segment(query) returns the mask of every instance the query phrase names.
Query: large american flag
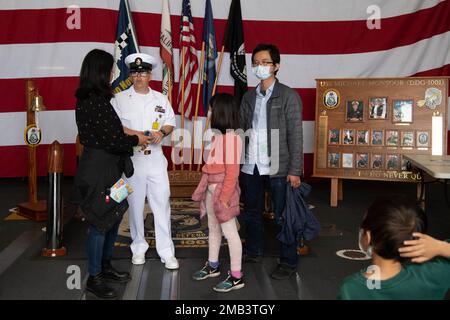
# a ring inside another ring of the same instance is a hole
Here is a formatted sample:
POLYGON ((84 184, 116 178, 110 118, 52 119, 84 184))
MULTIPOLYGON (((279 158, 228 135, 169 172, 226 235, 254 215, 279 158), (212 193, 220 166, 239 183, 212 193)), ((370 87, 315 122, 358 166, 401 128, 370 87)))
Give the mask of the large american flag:
POLYGON ((178 110, 181 114, 184 108, 184 116, 187 118, 191 118, 195 112, 195 105, 192 81, 198 69, 198 62, 193 21, 191 11, 191 5, 190 0, 183 0, 182 7, 182 11, 180 31, 180 56, 179 60, 180 64, 179 71, 180 76, 179 79, 178 110), (182 85, 184 88, 184 92, 182 92, 182 85))
MULTIPOLYGON (((281 49, 281 66, 278 76, 280 81, 296 89, 302 97, 304 104, 303 114, 305 169, 308 176, 312 171, 315 107, 315 78, 343 77, 450 76, 450 1, 428 0, 277 0, 246 0, 241 3, 245 39, 248 85, 253 88, 258 81, 250 72, 251 50, 260 42, 273 42, 281 49), (373 14, 376 5, 381 15, 380 29, 370 29, 367 22, 373 14)), ((75 101, 74 96, 82 59, 92 48, 101 48, 113 53, 119 4, 119 0, 1 0, 0 15, 0 85, 2 92, 0 103, 0 177, 27 176, 27 150, 22 137, 26 122, 25 108, 24 79, 33 77, 48 111, 40 113, 40 126, 43 132, 43 141, 37 150, 39 175, 46 175, 48 145, 56 139, 63 144, 65 155, 65 175, 74 174, 76 165, 75 150, 76 127, 74 113, 75 101), (71 5, 80 7, 79 29, 75 28, 77 8, 71 5)), ((158 57, 160 45, 161 1, 129 0, 141 51, 158 57)), ((212 1, 215 23, 217 46, 221 48, 231 0, 212 1)), ((191 0, 195 37, 201 40, 205 0, 191 0)), ((218 82, 218 92, 232 92, 234 81, 229 72, 229 55, 225 54, 218 82)), ((170 0, 172 26, 178 26, 181 20, 182 0, 170 0)), ((179 30, 175 27, 173 32, 175 79, 179 79, 179 30)), ((161 62, 153 75, 152 88, 161 90, 161 62)), ((196 42, 196 49, 200 52, 200 44, 196 42)), ((178 92, 177 82, 173 92, 178 92)))

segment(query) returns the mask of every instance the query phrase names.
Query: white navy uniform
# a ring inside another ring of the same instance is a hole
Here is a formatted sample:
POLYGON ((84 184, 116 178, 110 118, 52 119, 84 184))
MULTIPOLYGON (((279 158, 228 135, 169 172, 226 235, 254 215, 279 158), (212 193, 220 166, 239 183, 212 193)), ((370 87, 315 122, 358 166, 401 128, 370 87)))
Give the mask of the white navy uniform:
MULTIPOLYGON (((154 216, 156 246, 157 254, 164 260, 174 256, 174 247, 171 235, 171 227, 170 216, 171 212, 169 199, 170 192, 167 168, 168 163, 163 153, 161 143, 157 144, 149 144, 145 151, 140 150, 140 147, 135 147, 132 159, 134 167, 134 175, 127 180, 135 191, 128 197, 129 207, 129 221, 132 240, 131 248, 133 255, 145 253, 149 247, 144 235, 144 218, 143 214, 146 195, 154 216)), ((135 91, 133 85, 130 88, 115 95, 111 102, 123 124, 127 128, 139 131, 159 131, 164 125, 176 126, 175 115, 168 99, 161 93, 151 89, 147 94, 140 94, 135 91)))

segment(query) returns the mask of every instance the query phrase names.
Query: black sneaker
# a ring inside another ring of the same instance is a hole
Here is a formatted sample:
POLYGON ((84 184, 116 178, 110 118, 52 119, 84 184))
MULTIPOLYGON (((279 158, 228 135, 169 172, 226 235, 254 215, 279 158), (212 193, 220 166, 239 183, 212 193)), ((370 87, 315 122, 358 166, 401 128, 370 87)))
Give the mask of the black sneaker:
POLYGON ((285 264, 278 264, 277 268, 272 272, 271 277, 274 279, 278 280, 282 280, 289 279, 292 275, 296 273, 297 269, 296 267, 292 267, 285 264))
POLYGON ((193 278, 195 280, 203 280, 210 277, 218 277, 220 274, 219 268, 214 268, 210 266, 208 261, 207 261, 202 269, 194 273, 193 278))
POLYGON ((214 290, 218 292, 228 292, 232 290, 235 290, 243 288, 245 286, 244 279, 243 277, 239 278, 237 278, 233 277, 229 272, 227 278, 215 286, 213 289, 214 290))

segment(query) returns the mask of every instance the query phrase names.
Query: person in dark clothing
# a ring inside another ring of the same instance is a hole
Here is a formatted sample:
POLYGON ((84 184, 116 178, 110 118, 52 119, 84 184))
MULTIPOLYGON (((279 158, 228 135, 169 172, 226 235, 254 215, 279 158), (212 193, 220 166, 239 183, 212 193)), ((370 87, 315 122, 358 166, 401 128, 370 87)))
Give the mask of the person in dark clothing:
POLYGON ((79 134, 80 142, 84 147, 75 179, 75 190, 79 205, 84 213, 89 224, 89 232, 87 242, 89 273, 86 290, 101 298, 112 299, 117 298, 117 293, 107 285, 106 281, 123 282, 130 280, 130 273, 117 271, 111 264, 111 260, 120 222, 124 213, 129 206, 126 199, 119 203, 109 197, 110 188, 121 178, 122 174, 131 175, 133 171, 132 163, 129 157, 133 146, 149 144, 149 137, 141 133, 130 136, 125 134, 121 123, 110 102, 112 95, 110 84, 111 74, 114 61, 112 55, 102 50, 95 49, 89 52, 83 60, 80 75, 80 83, 75 95, 77 99, 76 106, 76 121, 79 134))

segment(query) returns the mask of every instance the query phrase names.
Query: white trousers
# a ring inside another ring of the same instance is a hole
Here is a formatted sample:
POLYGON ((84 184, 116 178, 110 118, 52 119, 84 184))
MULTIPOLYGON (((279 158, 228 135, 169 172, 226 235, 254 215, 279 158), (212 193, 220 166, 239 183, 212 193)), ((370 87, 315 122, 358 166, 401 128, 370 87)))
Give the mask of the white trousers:
POLYGON ((147 197, 149 205, 153 213, 154 217, 156 248, 158 254, 162 260, 175 255, 173 242, 171 235, 171 225, 170 216, 171 212, 169 199, 170 197, 170 190, 167 169, 167 161, 162 152, 151 152, 153 154, 136 156, 132 157, 134 168, 134 175, 127 179, 128 184, 135 190, 128 198, 129 206, 129 222, 132 241, 131 248, 133 254, 137 254, 145 253, 149 246, 145 239, 144 222, 144 213, 145 197, 147 197))

